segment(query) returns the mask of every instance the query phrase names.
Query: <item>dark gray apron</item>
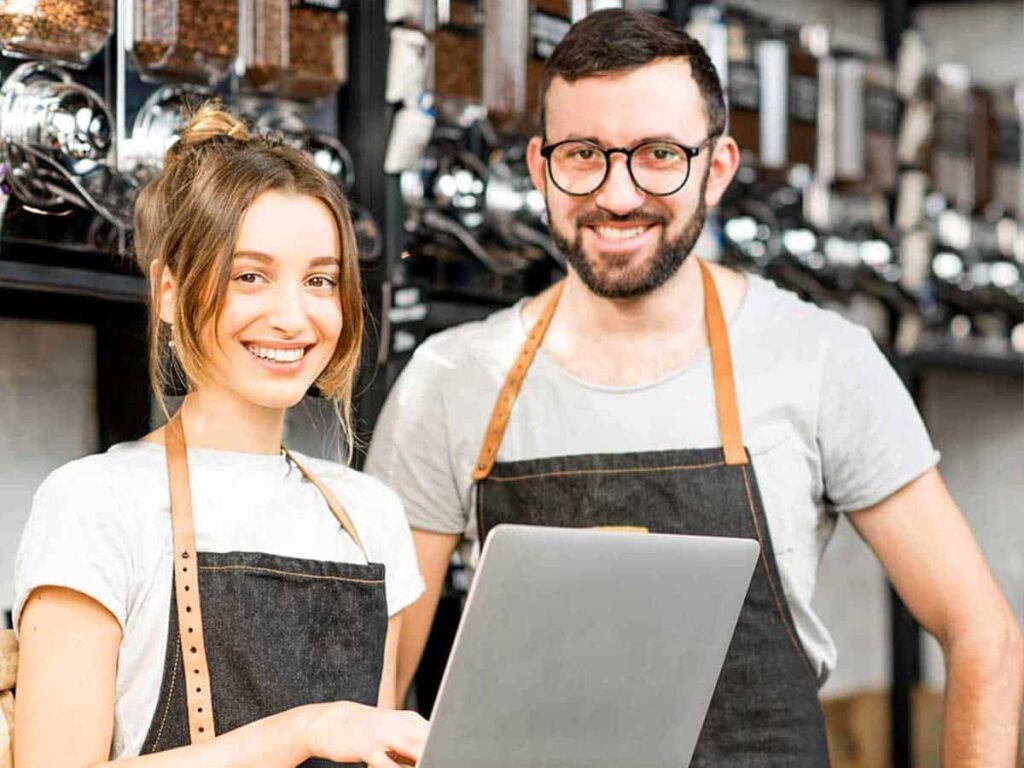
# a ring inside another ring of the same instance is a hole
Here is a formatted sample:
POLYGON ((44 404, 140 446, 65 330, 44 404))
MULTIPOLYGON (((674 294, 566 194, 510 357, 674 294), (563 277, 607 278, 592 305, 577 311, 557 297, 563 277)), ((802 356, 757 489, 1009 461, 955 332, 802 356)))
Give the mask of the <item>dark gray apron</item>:
MULTIPOLYGON (((388 621, 383 563, 362 564, 325 562, 249 552, 216 553, 195 551, 184 436, 178 415, 166 429, 175 553, 175 571, 163 679, 155 713, 141 754, 158 752, 212 738, 215 733, 223 733, 298 705, 344 700, 377 705, 388 621)), ((288 457, 321 492, 335 516, 365 554, 362 543, 338 499, 289 453, 288 457)), ((333 762, 315 759, 303 763, 304 768, 335 766, 333 762)))
POLYGON ((516 397, 557 306, 562 286, 558 286, 525 342, 497 400, 474 473, 477 484, 477 521, 481 543, 496 525, 507 523, 570 527, 638 527, 652 532, 753 538, 761 544, 761 554, 691 764, 700 768, 766 768, 829 766, 824 721, 818 698, 818 681, 801 644, 782 588, 757 481, 742 441, 727 330, 713 279, 701 262, 707 326, 722 447, 633 453, 574 455, 510 462, 494 461, 516 397))

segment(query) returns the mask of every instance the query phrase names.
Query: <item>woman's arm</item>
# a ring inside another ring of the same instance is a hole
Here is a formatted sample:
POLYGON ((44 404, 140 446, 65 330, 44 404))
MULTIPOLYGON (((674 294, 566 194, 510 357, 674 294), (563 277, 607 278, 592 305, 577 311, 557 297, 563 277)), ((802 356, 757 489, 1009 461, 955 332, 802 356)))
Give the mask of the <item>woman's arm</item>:
MULTIPOLYGON (((86 768, 107 764, 112 735, 117 662, 122 630, 117 620, 100 604, 82 593, 58 587, 44 587, 34 590, 25 604, 20 621, 20 648, 15 728, 16 768, 86 768)), ((225 768, 259 765, 268 768, 292 768, 312 756, 343 762, 366 762, 372 768, 395 768, 395 757, 414 762, 419 756, 426 735, 427 723, 414 713, 388 711, 347 702, 301 706, 250 724, 205 743, 114 762, 123 768, 184 768, 197 765, 225 768)))

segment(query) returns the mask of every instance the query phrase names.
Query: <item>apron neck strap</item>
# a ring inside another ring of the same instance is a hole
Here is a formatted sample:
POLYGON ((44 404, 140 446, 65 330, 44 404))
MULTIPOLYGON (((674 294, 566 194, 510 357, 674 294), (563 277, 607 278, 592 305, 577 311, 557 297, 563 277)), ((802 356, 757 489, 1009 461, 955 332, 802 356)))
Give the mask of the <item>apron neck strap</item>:
POLYGON ((739 416, 729 336, 717 289, 710 270, 703 261, 698 261, 703 283, 705 324, 710 351, 718 423, 726 465, 747 465, 748 458, 744 447, 739 416))
MULTIPOLYGON (((209 671, 204 640, 198 577, 198 568, 185 433, 180 410, 169 421, 165 430, 165 444, 170 497, 174 570, 174 584, 181 652, 184 663, 190 742, 196 744, 214 738, 215 734, 209 671)), ((326 485, 290 452, 283 448, 285 455, 322 494, 332 512, 368 561, 365 548, 343 505, 326 485)))
POLYGON ((479 456, 472 475, 473 481, 481 481, 489 475, 495 462, 497 452, 505 432, 511 412, 525 377, 539 349, 559 303, 565 284, 564 280, 555 284, 540 317, 533 326, 519 352, 515 362, 509 371, 494 407, 479 456))
POLYGON ((344 530, 353 540, 368 563, 369 561, 366 550, 346 510, 340 501, 329 487, 301 462, 286 448, 282 446, 282 449, 289 460, 298 468, 305 478, 315 486, 324 498, 330 509, 344 530))
POLYGON ((208 741, 215 736, 210 679, 204 640, 198 578, 198 560, 196 552, 189 474, 184 430, 179 410, 168 423, 164 433, 169 486, 173 545, 174 583, 180 645, 185 675, 184 684, 186 695, 190 740, 192 744, 208 741))
MULTIPOLYGON (((726 465, 746 465, 748 461, 742 438, 728 333, 716 286, 709 269, 702 261, 698 261, 702 277, 706 328, 711 357, 718 422, 726 465)), ((556 310, 564 288, 564 280, 554 286, 541 315, 532 328, 505 380, 494 407, 480 452, 472 474, 473 480, 478 482, 487 478, 492 470, 514 405, 527 373, 541 345, 556 310)))

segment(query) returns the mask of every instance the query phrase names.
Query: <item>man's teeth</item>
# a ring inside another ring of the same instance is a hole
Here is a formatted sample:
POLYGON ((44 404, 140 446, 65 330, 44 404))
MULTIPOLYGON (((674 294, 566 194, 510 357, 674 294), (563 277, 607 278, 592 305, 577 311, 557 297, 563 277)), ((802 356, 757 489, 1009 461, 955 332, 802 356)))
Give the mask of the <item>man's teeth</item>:
POLYGON ((624 240, 639 236, 647 230, 647 226, 640 226, 627 229, 613 227, 598 226, 594 229, 602 239, 611 240, 624 240))
POLYGON ((278 362, 294 362, 302 358, 305 353, 305 348, 281 349, 265 348, 252 345, 246 345, 246 348, 254 355, 262 359, 278 362))

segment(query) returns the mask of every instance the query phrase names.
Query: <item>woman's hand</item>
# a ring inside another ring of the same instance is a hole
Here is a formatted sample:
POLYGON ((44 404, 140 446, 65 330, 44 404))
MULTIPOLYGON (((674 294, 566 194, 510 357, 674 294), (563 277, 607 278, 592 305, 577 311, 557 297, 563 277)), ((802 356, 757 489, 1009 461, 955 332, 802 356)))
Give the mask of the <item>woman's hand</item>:
POLYGON ((428 722, 415 712, 390 710, 348 702, 310 705, 310 722, 309 739, 311 756, 341 762, 365 762, 369 768, 398 768, 402 765, 415 765, 421 755, 429 727, 428 722))

